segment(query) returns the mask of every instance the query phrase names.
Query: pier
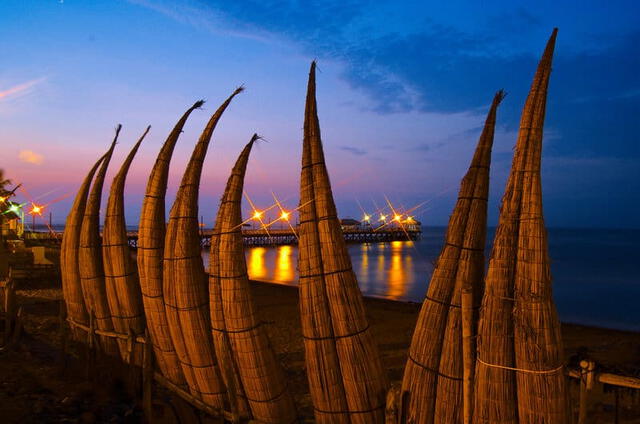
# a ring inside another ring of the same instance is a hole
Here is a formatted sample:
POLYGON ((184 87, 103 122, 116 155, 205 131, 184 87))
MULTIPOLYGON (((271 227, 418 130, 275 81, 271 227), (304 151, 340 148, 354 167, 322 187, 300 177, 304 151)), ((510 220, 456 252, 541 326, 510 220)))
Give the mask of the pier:
MULTIPOLYGON (((419 224, 410 226, 392 226, 377 229, 372 227, 356 226, 343 228, 343 234, 347 243, 369 243, 416 240, 420 238, 422 232, 419 224)), ((294 245, 298 243, 297 233, 292 229, 250 229, 244 228, 242 232, 245 246, 261 246, 294 245)), ((51 243, 60 243, 62 239, 62 232, 37 233, 25 232, 24 236, 25 240, 50 242, 51 243)), ((200 231, 201 246, 205 248, 210 246, 210 240, 213 233, 212 229, 200 231)), ((137 248, 138 236, 138 231, 128 231, 127 236, 130 247, 137 248)))

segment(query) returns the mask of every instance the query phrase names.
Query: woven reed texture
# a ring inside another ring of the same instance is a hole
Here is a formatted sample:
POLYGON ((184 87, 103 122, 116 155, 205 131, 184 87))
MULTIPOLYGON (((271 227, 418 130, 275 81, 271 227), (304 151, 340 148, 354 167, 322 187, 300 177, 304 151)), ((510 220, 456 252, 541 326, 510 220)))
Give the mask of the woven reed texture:
POLYGON ((301 180, 299 261, 298 266, 300 274, 300 304, 307 370, 317 422, 375 423, 384 421, 384 410, 388 385, 377 347, 371 336, 361 295, 346 247, 335 207, 321 141, 315 92, 315 62, 312 62, 309 77, 305 115, 301 180))
POLYGON ((165 310, 171 338, 191 393, 213 407, 223 408, 226 391, 219 372, 212 341, 209 308, 209 297, 207 279, 202 261, 198 222, 198 195, 200 178, 204 160, 215 127, 223 113, 232 100, 243 89, 239 88, 219 107, 210 119, 195 147, 182 179, 174 204, 171 210, 165 238, 163 269, 163 287, 165 310))
POLYGON ((212 333, 216 350, 229 391, 234 386, 239 396, 246 396, 251 412, 251 417, 261 422, 274 423, 293 423, 297 418, 296 410, 282 368, 269 344, 266 332, 258 316, 250 291, 242 233, 241 205, 245 173, 252 146, 259 137, 255 134, 241 153, 229 177, 225 191, 221 201, 211 241, 210 270, 210 301, 212 333), (240 376, 232 375, 226 376, 226 369, 240 376))
POLYGON ((403 391, 408 401, 404 413, 408 422, 432 423, 463 423, 463 376, 462 321, 462 289, 467 289, 477 300, 481 297, 484 265, 484 248, 486 237, 487 202, 489 187, 489 174, 497 108, 504 96, 504 92, 500 91, 495 95, 468 171, 462 180, 457 201, 450 219, 444 245, 433 274, 415 329, 403 378, 403 391))
POLYGON ((554 30, 545 50, 529 94, 536 99, 534 107, 527 110, 531 115, 523 114, 521 125, 528 150, 522 172, 522 195, 520 209, 518 243, 514 284, 515 301, 513 315, 514 324, 515 366, 520 369, 540 371, 556 370, 550 373, 516 372, 518 395, 518 412, 520 424, 548 423, 557 424, 570 423, 569 401, 563 364, 563 346, 558 316, 552 297, 552 284, 548 251, 547 236, 543 216, 541 179, 540 173, 543 131, 547 94, 557 30, 554 30))
MULTIPOLYGON (((118 125, 111 148, 106 154, 94 181, 86 206, 81 228, 79 247, 79 270, 83 295, 88 314, 94 314, 98 330, 113 331, 113 326, 107 298, 102 257, 99 224, 100 219, 99 215, 103 185, 107 170, 122 126, 118 125)), ((118 355, 117 344, 112 338, 100 337, 99 342, 104 352, 114 356, 118 355)))
POLYGON ((158 155, 149 177, 142 205, 139 224, 137 258, 139 278, 146 321, 153 347, 157 364, 161 373, 174 384, 186 388, 186 383, 170 334, 166 317, 163 296, 162 267, 165 233, 165 200, 170 162, 176 144, 184 126, 191 113, 202 106, 203 101, 197 101, 182 116, 169 134, 158 155))
POLYGON ((533 80, 532 86, 524 107, 511 171, 503 199, 499 221, 486 279, 478 330, 478 358, 476 366, 474 423, 568 423, 568 403, 562 364, 562 344, 556 312, 551 297, 551 281, 547 256, 546 236, 542 219, 540 173, 542 138, 548 85, 557 30, 555 28, 548 42, 533 80), (508 367, 521 369, 517 371, 498 367, 508 367))
MULTIPOLYGON (((76 322, 84 325, 88 325, 89 319, 82 293, 78 257, 81 226, 86 206, 87 199, 91 183, 96 172, 105 157, 104 154, 93 166, 83 181, 78 191, 66 220, 64 233, 61 245, 60 261, 63 296, 66 304, 67 314, 68 318, 76 322)), ((77 332, 74 329, 74 335, 78 336, 77 332)))
MULTIPOLYGON (((110 189, 104 223, 102 242, 102 248, 107 298, 114 328, 119 333, 142 335, 145 330, 145 323, 140 290, 135 263, 132 258, 128 242, 124 212, 124 190, 127 173, 140 145, 150 129, 149 126, 131 150, 114 179, 110 189)), ((126 362, 130 360, 135 364, 142 366, 143 345, 134 344, 132 353, 128 352, 127 341, 118 339, 118 343, 122 359, 126 362)))
MULTIPOLYGON (((323 267, 320 249, 320 241, 316 223, 317 215, 314 200, 314 189, 311 162, 310 136, 304 136, 303 143, 300 206, 298 269, 301 276, 299 283, 301 319, 305 350, 305 361, 307 365, 307 374, 317 423, 349 423, 350 421, 338 356, 336 349, 328 302, 323 279, 323 267)), ((308 93, 305 117, 305 134, 320 130, 314 117, 315 105, 310 102, 308 93)))

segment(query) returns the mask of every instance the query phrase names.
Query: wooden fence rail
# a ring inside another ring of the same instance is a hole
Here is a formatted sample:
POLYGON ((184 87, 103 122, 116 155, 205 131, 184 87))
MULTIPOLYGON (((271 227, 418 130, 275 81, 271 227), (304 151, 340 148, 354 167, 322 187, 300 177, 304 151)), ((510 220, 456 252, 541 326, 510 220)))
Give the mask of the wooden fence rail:
MULTIPOLYGON (((90 326, 84 325, 67 318, 61 312, 60 321, 61 340, 66 340, 66 328, 65 321, 71 327, 79 329, 87 333, 88 356, 87 373, 91 371, 95 360, 96 336, 127 340, 128 352, 132 352, 134 343, 145 344, 142 368, 142 397, 143 410, 146 417, 152 417, 152 399, 153 381, 190 404, 197 409, 213 417, 232 423, 265 424, 261 421, 240 417, 230 411, 213 407, 203 402, 167 379, 154 369, 153 352, 152 346, 149 340, 147 329, 144 336, 136 335, 132 332, 127 334, 96 329, 94 316, 90 314, 90 326)), ((131 354, 127 362, 131 365, 131 354)), ((66 341, 62 346, 66 346, 66 341)))
POLYGON ((5 351, 16 345, 21 335, 22 325, 22 307, 17 307, 16 303, 15 288, 15 282, 12 276, 12 269, 9 267, 9 273, 6 278, 0 281, 0 292, 2 295, 2 310, 0 314, 4 322, 4 330, 2 340, 2 345, 0 345, 0 352, 5 351))
MULTIPOLYGON (((97 329, 92 318, 90 326, 83 325, 67 319, 68 325, 82 330, 88 334, 88 342, 95 350, 95 341, 96 335, 127 340, 130 352, 134 343, 145 344, 143 364, 143 391, 142 395, 144 412, 150 416, 151 410, 151 393, 153 381, 183 399, 197 409, 217 418, 223 419, 228 422, 237 423, 242 422, 254 424, 260 424, 259 421, 243 419, 229 411, 217 409, 206 404, 189 393, 168 380, 153 369, 153 350, 149 341, 147 330, 144 336, 107 331, 97 329)), ((586 424, 590 393, 596 383, 600 383, 623 388, 640 390, 640 378, 597 371, 596 363, 590 361, 581 361, 580 368, 566 369, 567 377, 580 380, 580 391, 578 424, 586 424)), ((387 423, 396 422, 399 415, 397 401, 397 397, 401 394, 393 392, 399 388, 392 388, 387 400, 394 405, 387 405, 387 423)), ((61 327, 65 327, 63 321, 61 327)))

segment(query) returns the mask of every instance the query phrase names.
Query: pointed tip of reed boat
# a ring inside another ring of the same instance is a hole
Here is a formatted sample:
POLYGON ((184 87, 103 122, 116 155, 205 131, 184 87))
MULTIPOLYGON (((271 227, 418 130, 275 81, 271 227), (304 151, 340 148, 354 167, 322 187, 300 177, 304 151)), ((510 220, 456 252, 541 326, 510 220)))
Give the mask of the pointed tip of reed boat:
POLYGON ((256 133, 255 132, 249 142, 249 145, 251 145, 255 142, 258 141, 263 140, 263 137, 259 135, 256 133))
POLYGON ((552 60, 554 52, 556 40, 557 38, 558 28, 554 28, 550 37, 547 43, 542 57, 540 62, 541 66, 544 63, 550 63, 552 60))
POLYGON ((242 84, 236 88, 231 97, 233 97, 238 94, 239 94, 246 90, 244 84, 242 84))

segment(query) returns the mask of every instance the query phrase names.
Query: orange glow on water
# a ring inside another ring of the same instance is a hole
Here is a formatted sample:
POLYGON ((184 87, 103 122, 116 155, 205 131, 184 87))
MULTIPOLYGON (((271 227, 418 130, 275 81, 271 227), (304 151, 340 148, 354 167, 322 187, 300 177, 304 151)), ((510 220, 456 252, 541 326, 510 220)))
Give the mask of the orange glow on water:
POLYGON ((264 279, 268 273, 265 261, 266 248, 262 247, 251 248, 250 251, 248 266, 248 272, 251 279, 264 279))
POLYGON ((404 243, 401 241, 393 241, 391 244, 391 252, 390 267, 387 274, 388 289, 386 295, 392 299, 399 299, 404 296, 407 288, 405 270, 403 262, 403 254, 404 243))
POLYGON ((289 281, 294 279, 294 267, 292 255, 292 246, 287 245, 277 247, 277 253, 275 275, 275 279, 278 281, 289 281))
POLYGON ((359 276, 358 281, 361 289, 365 291, 368 287, 370 282, 369 275, 369 244, 361 244, 361 251, 362 252, 361 259, 361 264, 359 276))
MULTIPOLYGON (((418 259, 413 257, 415 253, 414 243, 406 241, 396 241, 387 243, 373 243, 350 247, 352 258, 353 268, 357 275, 358 283, 363 294, 382 297, 397 300, 406 300, 415 286, 416 276, 416 266, 420 267, 418 259)), ((298 282, 297 267, 298 246, 283 245, 274 247, 252 247, 246 250, 247 266, 250 278, 256 280, 296 286, 298 282)))

